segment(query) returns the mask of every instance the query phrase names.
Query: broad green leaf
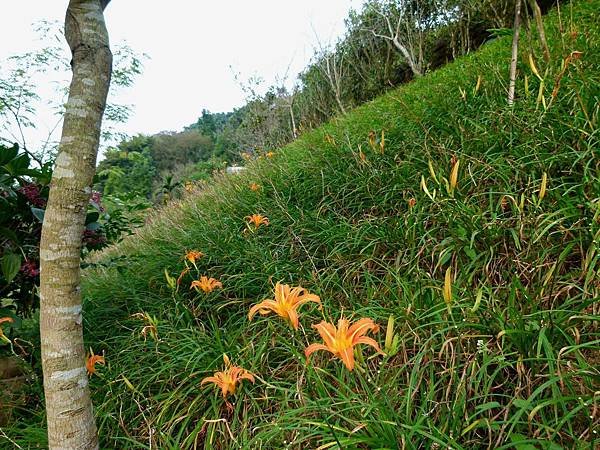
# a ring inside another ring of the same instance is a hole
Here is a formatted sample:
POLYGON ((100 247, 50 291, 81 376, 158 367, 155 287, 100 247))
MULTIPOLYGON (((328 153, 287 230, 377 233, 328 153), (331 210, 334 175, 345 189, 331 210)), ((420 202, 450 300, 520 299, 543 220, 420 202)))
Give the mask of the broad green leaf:
POLYGON ((17 146, 16 144, 11 147, 7 147, 0 145, 0 166, 3 166, 12 160, 17 156, 18 152, 18 144, 17 146))
POLYGON ((538 450, 538 446, 537 448, 534 444, 537 440, 526 438, 528 437, 516 433, 510 435, 511 442, 514 446, 515 450, 538 450))
POLYGON ((21 255, 10 253, 6 253, 0 260, 0 267, 2 271, 3 276, 7 284, 11 282, 17 274, 21 266, 21 255))
POLYGON ((30 159, 27 154, 21 154, 6 164, 4 166, 11 175, 16 176, 26 175, 29 169, 30 159))
POLYGON ((85 224, 87 225, 92 223, 97 222, 97 221, 99 217, 99 213, 95 211, 93 212, 88 212, 86 216, 85 224))
POLYGON ((0 237, 8 239, 14 243, 19 245, 19 241, 17 236, 15 232, 12 230, 8 228, 4 227, 0 227, 0 237))
POLYGON ((494 408, 501 408, 502 406, 499 402, 495 401, 493 401, 478 405, 475 408, 478 413, 481 413, 494 408))
POLYGON ((44 218, 45 210, 40 208, 31 207, 31 211, 34 216, 40 223, 43 222, 44 218))
POLYGON ((92 231, 96 231, 100 229, 101 228, 101 224, 98 222, 91 222, 86 225, 86 229, 92 231))

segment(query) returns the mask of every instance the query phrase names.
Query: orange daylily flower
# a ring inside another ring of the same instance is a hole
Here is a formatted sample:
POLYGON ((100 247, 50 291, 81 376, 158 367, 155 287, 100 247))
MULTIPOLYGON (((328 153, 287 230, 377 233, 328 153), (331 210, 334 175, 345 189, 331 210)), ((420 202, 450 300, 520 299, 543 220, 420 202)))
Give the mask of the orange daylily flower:
POLYGON ((351 325, 348 319, 339 319, 337 328, 331 323, 323 321, 318 324, 312 326, 318 331, 325 344, 311 344, 305 350, 305 356, 308 358, 314 352, 318 350, 325 350, 330 352, 341 359, 347 368, 352 371, 355 365, 354 354, 354 346, 361 344, 366 344, 375 348, 378 352, 383 353, 375 340, 364 335, 370 331, 379 332, 379 326, 370 319, 366 318, 361 319, 351 325))
POLYGON ((253 306, 250 310, 248 316, 250 321, 257 312, 264 315, 274 312, 283 318, 289 321, 293 328, 298 330, 299 322, 297 310, 299 306, 309 302, 314 302, 319 304, 319 308, 321 308, 321 303, 320 299, 317 295, 311 294, 305 289, 299 286, 292 288, 288 285, 281 284, 278 282, 275 287, 275 300, 267 299, 253 306))
POLYGON ((10 317, 4 317, 0 318, 0 339, 5 338, 3 339, 7 339, 1 327, 2 323, 13 323, 14 321, 15 320, 10 317))
POLYGON ((201 381, 201 385, 208 383, 214 383, 219 389, 220 387, 223 397, 225 398, 230 394, 234 395, 238 384, 245 379, 254 383, 255 381, 254 375, 248 371, 240 367, 231 365, 228 357, 224 354, 225 370, 215 372, 213 376, 207 377, 201 381))
POLYGON ((201 276, 199 280, 192 281, 190 288, 196 288, 196 290, 200 289, 206 293, 210 293, 217 288, 222 288, 222 283, 213 277, 209 278, 206 276, 201 276))
POLYGON ((261 188, 262 187, 258 184, 253 182, 253 183, 250 184, 249 187, 251 190, 256 192, 260 190, 261 188))
POLYGON ((185 259, 192 263, 194 265, 196 264, 196 260, 199 259, 205 255, 201 252, 196 250, 189 250, 191 251, 187 251, 185 255, 185 259))
POLYGON ((90 347, 90 352, 87 358, 86 363, 86 368, 87 372, 90 376, 94 374, 95 374, 96 370, 95 366, 98 364, 105 365, 105 360, 104 356, 99 355, 95 355, 92 349, 90 347))
POLYGON ((265 225, 265 226, 269 225, 269 218, 260 214, 253 214, 244 218, 248 221, 249 226, 250 224, 254 225, 255 229, 258 229, 260 225, 265 225))

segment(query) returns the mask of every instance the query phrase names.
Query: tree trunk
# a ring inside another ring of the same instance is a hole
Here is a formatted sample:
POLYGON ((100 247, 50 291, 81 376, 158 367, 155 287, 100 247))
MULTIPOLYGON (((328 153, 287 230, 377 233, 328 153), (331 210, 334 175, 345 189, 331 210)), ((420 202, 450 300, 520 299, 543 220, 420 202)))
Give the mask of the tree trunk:
POLYGON ((520 22, 521 0, 516 0, 515 3, 514 34, 513 33, 512 52, 510 70, 508 98, 508 102, 509 106, 513 106, 514 102, 515 89, 516 81, 516 70, 518 55, 518 46, 519 40, 520 22))
POLYGON ((391 39, 395 47, 401 54, 409 65, 414 76, 419 77, 423 75, 421 69, 411 53, 409 52, 407 47, 403 45, 397 38, 391 39))
POLYGON ((82 326, 82 312, 80 286, 80 257, 82 237, 99 143, 101 124, 112 71, 112 58, 103 12, 110 0, 70 0, 65 19, 65 35, 71 50, 73 75, 66 106, 62 134, 43 225, 40 252, 41 267, 40 288, 41 309, 40 316, 41 347, 47 417, 49 449, 98 449, 98 441, 86 373, 82 326))

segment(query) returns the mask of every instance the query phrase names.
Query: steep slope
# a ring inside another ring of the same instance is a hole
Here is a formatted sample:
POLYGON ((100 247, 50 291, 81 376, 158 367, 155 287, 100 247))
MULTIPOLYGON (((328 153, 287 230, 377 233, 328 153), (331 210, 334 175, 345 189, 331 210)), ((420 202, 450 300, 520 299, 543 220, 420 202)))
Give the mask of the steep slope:
MULTIPOLYGON (((257 161, 243 175, 221 177, 209 188, 167 208, 139 233, 105 255, 101 266, 87 272, 84 286, 87 339, 96 352, 105 350, 107 365, 92 382, 105 447, 111 448, 245 448, 453 448, 591 448, 598 444, 600 335, 599 328, 600 158, 598 124, 600 89, 600 0, 581 0, 547 17, 546 31, 552 44, 552 62, 546 66, 536 57, 540 78, 533 73, 527 57, 527 38, 522 44, 515 108, 505 106, 510 39, 499 39, 477 52, 370 103, 279 150, 269 159, 257 161), (307 365, 303 348, 321 340, 311 325, 323 320, 336 323, 340 317, 373 319, 383 330, 371 335, 384 347, 388 317, 395 318, 396 345, 388 343, 386 357, 364 344, 356 355, 357 367, 351 372, 331 353, 317 352, 307 365), (321 297, 323 310, 310 303, 299 308, 301 328, 297 331, 275 314, 248 319, 249 307, 272 295, 276 281, 302 286, 321 297), (199 382, 223 367, 222 354, 256 375, 256 383, 246 382, 226 403, 214 387, 199 382), (204 253, 175 293, 165 278, 165 271, 176 279, 185 266, 184 254, 193 248, 204 253), (208 294, 188 289, 196 274, 218 278, 224 286, 208 294), (270 221, 253 231, 244 218, 259 212, 270 221), (454 188, 452 168, 458 169, 454 188)), ((534 39, 534 54, 542 55, 534 39)))

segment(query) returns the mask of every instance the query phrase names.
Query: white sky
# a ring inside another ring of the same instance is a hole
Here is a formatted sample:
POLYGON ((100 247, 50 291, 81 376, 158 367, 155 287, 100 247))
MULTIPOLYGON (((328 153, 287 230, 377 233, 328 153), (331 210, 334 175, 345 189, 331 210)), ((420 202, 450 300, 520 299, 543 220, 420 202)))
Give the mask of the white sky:
MULTIPOLYGON (((143 75, 115 101, 135 105, 134 113, 122 131, 132 135, 140 132, 148 134, 166 130, 180 130, 196 120, 204 107, 213 112, 227 111, 244 104, 244 95, 234 78, 234 72, 240 73, 243 81, 255 74, 265 79, 265 87, 285 75, 288 65, 290 81, 306 66, 318 41, 325 44, 333 41, 345 31, 343 21, 351 7, 360 8, 362 0, 150 0, 113 0, 106 10, 106 19, 112 44, 125 40, 136 52, 149 54, 143 75)), ((18 54, 39 46, 32 24, 43 19, 63 21, 68 0, 0 0, 0 61, 13 54, 18 54)), ((49 113, 40 108, 39 116, 40 130, 28 133, 33 143, 47 133, 46 124, 53 123, 49 113)), ((51 95, 50 86, 40 86, 41 95, 51 95)))

